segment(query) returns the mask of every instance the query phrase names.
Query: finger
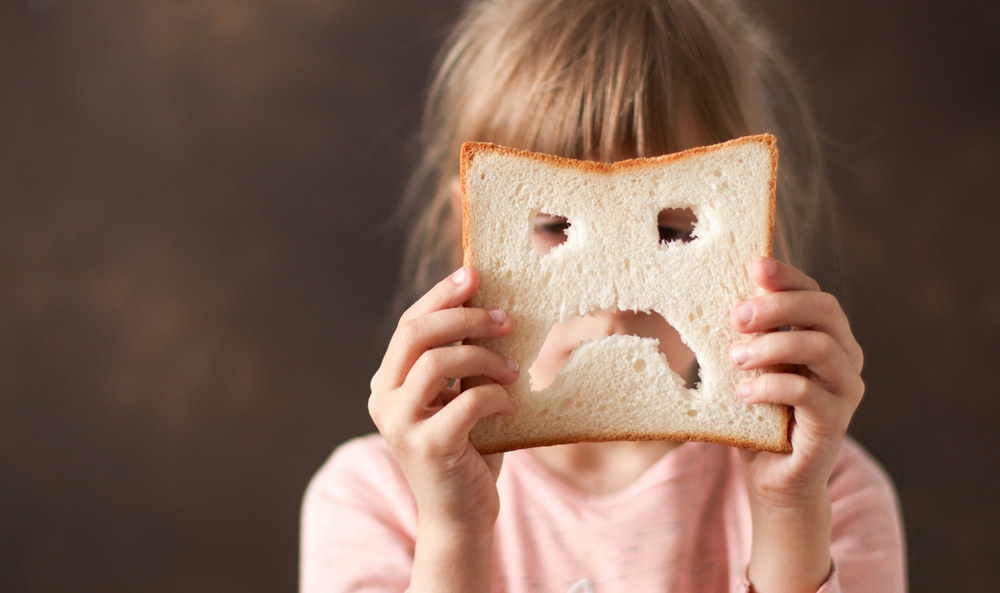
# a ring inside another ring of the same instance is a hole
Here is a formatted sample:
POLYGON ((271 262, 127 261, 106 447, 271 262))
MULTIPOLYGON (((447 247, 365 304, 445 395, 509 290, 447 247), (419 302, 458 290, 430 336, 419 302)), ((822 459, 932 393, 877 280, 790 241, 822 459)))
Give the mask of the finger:
MULTIPOLYGON (((470 266, 463 266, 433 287, 412 305, 402 314, 392 338, 410 321, 432 312, 459 307, 474 294, 479 282, 479 276, 476 270, 470 266)), ((370 388, 373 392, 397 387, 402 380, 399 369, 395 365, 387 364, 386 357, 391 353, 388 347, 382 363, 370 380, 370 388)), ((403 377, 409 367, 402 369, 403 377)), ((414 355, 419 357, 419 351, 414 355)))
POLYGON ((783 364, 799 365, 807 369, 814 379, 823 387, 833 393, 843 395, 854 393, 860 388, 860 377, 851 365, 846 354, 829 334, 812 331, 797 331, 795 332, 773 332, 733 346, 730 352, 732 361, 741 369, 748 370, 783 364))
POLYGON ((769 292, 773 292, 789 290, 796 290, 819 291, 820 287, 817 282, 803 272, 790 265, 775 259, 766 257, 759 257, 751 264, 751 277, 757 285, 769 292))
POLYGON ((834 397, 824 389, 816 383, 801 375, 786 373, 768 373, 742 382, 738 387, 737 393, 741 400, 748 404, 757 404, 766 403, 786 405, 796 408, 796 415, 801 410, 811 409, 815 415, 822 416, 824 410, 833 406, 834 397))
POLYGON ((383 359, 378 378, 373 387, 388 389, 396 388, 404 382, 414 363, 427 350, 449 345, 470 338, 495 338, 507 335, 512 330, 512 319, 503 311, 461 307, 436 311, 401 323, 392 337, 383 359))
POLYGON ((438 283, 406 310, 401 316, 400 323, 425 315, 431 312, 460 306, 469 299, 478 287, 479 275, 475 268, 468 266, 463 266, 446 278, 438 283))
POLYGON ((803 328, 829 334, 846 354, 856 372, 860 372, 863 365, 863 353, 852 333, 846 316, 836 298, 828 293, 798 290, 798 291, 773 292, 739 304, 731 311, 730 322, 734 329, 742 333, 755 333, 771 331, 783 327, 803 328))
MULTIPOLYGON (((470 266, 463 266, 446 278, 438 283, 405 311, 401 316, 397 329, 408 321, 427 314, 431 312, 460 306, 472 296, 478 286, 479 276, 476 270, 470 266)), ((372 392, 393 388, 396 381, 386 380, 385 375, 390 374, 393 378, 397 377, 397 373, 385 365, 385 357, 382 363, 370 380, 370 388, 372 392)))
POLYGON ((438 411, 437 406, 432 405, 453 378, 482 376, 498 384, 504 385, 512 383, 518 378, 517 363, 483 347, 471 345, 456 346, 431 350, 424 353, 414 365, 402 388, 396 391, 401 397, 410 400, 397 403, 402 408, 408 408, 414 418, 424 418, 438 411))
POLYGON ((838 397, 830 393, 814 382, 803 376, 785 373, 769 373, 743 382, 737 387, 740 399, 749 404, 769 403, 793 406, 796 424, 801 427, 806 428, 814 435, 837 435, 845 432, 858 400, 838 397))
POLYGON ((515 405, 512 397, 504 388, 496 384, 486 384, 471 388, 463 392, 427 421, 425 426, 431 434, 435 434, 442 442, 451 443, 467 439, 471 430, 480 419, 496 413, 507 415, 515 412, 515 405))

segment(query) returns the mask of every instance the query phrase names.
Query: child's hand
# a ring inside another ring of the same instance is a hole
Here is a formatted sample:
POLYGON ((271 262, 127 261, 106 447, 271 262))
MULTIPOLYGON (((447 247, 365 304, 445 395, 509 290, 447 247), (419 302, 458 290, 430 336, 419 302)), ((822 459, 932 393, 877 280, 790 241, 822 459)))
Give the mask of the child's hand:
POLYGON ((738 393, 744 402, 785 404, 794 407, 794 419, 791 429, 792 455, 770 454, 746 455, 749 485, 762 500, 780 506, 795 505, 800 499, 813 497, 824 491, 851 417, 865 391, 860 375, 863 362, 862 351, 852 335, 847 319, 834 296, 820 291, 816 282, 795 268, 769 258, 758 258, 751 267, 752 279, 769 293, 737 305, 731 313, 730 323, 741 333, 770 332, 732 347, 732 361, 741 369, 755 369, 771 365, 793 365, 797 371, 767 374, 747 381, 740 385, 738 393), (791 326, 792 331, 772 331, 791 326))
POLYGON ((403 314, 390 342, 381 365, 371 380, 370 414, 395 455, 416 498, 421 534, 491 534, 500 507, 495 485, 503 455, 480 456, 467 438, 478 419, 494 413, 508 414, 514 412, 514 401, 500 385, 513 383, 518 375, 516 363, 477 345, 451 345, 468 338, 498 338, 510 333, 513 321, 505 312, 461 307, 478 288, 479 276, 472 267, 464 267, 434 287, 403 314), (494 381, 463 392, 449 385, 452 379, 482 375, 494 381))
POLYGON ((741 333, 769 332, 733 346, 731 353, 734 364, 743 369, 754 369, 772 365, 791 365, 796 371, 765 374, 745 382, 739 386, 739 396, 747 403, 776 403, 795 407, 791 430, 792 454, 742 452, 753 519, 754 534, 749 577, 759 591, 797 590, 794 582, 808 590, 815 590, 829 572, 830 508, 827 483, 851 418, 865 390, 860 375, 864 356, 835 297, 820 291, 816 282, 795 268, 769 258, 758 258, 751 267, 751 277, 769 293, 737 305, 731 313, 731 325, 741 333), (788 326, 793 331, 773 331, 788 326))

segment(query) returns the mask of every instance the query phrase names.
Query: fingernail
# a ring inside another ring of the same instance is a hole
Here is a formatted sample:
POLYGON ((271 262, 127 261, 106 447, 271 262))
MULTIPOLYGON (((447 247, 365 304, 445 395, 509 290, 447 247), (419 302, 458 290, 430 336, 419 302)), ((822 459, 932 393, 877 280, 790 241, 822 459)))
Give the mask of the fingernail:
POLYGON ((737 307, 735 312, 737 319, 741 324, 746 325, 752 321, 754 312, 753 307, 749 302, 744 302, 737 307))
POLYGON ((503 324, 506 318, 506 315, 504 311, 499 309, 491 310, 490 313, 491 316, 497 324, 503 324))
POLYGON ((509 358, 506 359, 506 364, 509 369, 513 372, 517 372, 519 368, 519 367, 518 363, 514 360, 509 358))
POLYGON ((749 381, 744 381, 738 385, 737 392, 738 396, 744 400, 748 398, 750 394, 750 388, 749 381))
POLYGON ((764 271, 767 277, 774 277, 777 272, 777 264, 775 260, 771 258, 763 258, 762 263, 764 271))
POLYGON ((748 347, 744 344, 736 344, 731 350, 731 358, 737 365, 741 365, 745 363, 748 359, 748 347))
POLYGON ((451 276, 452 281, 457 285, 462 285, 465 281, 467 277, 467 272, 464 266, 455 272, 451 276))

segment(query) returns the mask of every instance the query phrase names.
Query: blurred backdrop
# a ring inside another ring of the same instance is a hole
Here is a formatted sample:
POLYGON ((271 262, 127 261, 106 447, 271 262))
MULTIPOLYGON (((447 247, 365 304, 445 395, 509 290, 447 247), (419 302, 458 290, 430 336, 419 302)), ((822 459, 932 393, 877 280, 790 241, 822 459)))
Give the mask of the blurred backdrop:
MULTIPOLYGON (((366 414, 367 384, 385 344, 383 324, 400 260, 400 231, 388 223, 414 157, 412 139, 431 56, 456 13, 456 2, 441 0, 10 0, 0 3, 0 590, 7 592, 274 592, 296 588, 298 503, 311 474, 339 442, 374 429, 366 414)), ((867 392, 851 431, 887 468, 897 483, 906 518, 913 592, 995 590, 1000 579, 999 449, 1000 445, 1000 202, 995 183, 1000 164, 1000 5, 991 0, 759 1, 808 82, 827 138, 832 181, 841 202, 841 275, 826 268, 811 271, 843 299, 865 353, 867 392)))

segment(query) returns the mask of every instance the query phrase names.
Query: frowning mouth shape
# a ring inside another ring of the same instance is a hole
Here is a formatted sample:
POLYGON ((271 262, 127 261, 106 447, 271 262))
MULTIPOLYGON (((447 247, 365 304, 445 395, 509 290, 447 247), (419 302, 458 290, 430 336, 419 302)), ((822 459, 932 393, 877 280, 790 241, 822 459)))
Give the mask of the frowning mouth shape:
MULTIPOLYGON (((532 392, 539 392, 553 383, 585 345, 600 347, 600 343, 614 337, 628 337, 652 342, 661 362, 682 378, 688 389, 693 388, 697 382, 698 363, 695 355, 682 340, 678 332, 659 313, 651 312, 615 310, 573 317, 564 323, 555 323, 544 341, 538 356, 529 368, 529 384, 532 392)), ((622 363, 631 364, 636 372, 643 372, 648 363, 644 358, 622 363)))

